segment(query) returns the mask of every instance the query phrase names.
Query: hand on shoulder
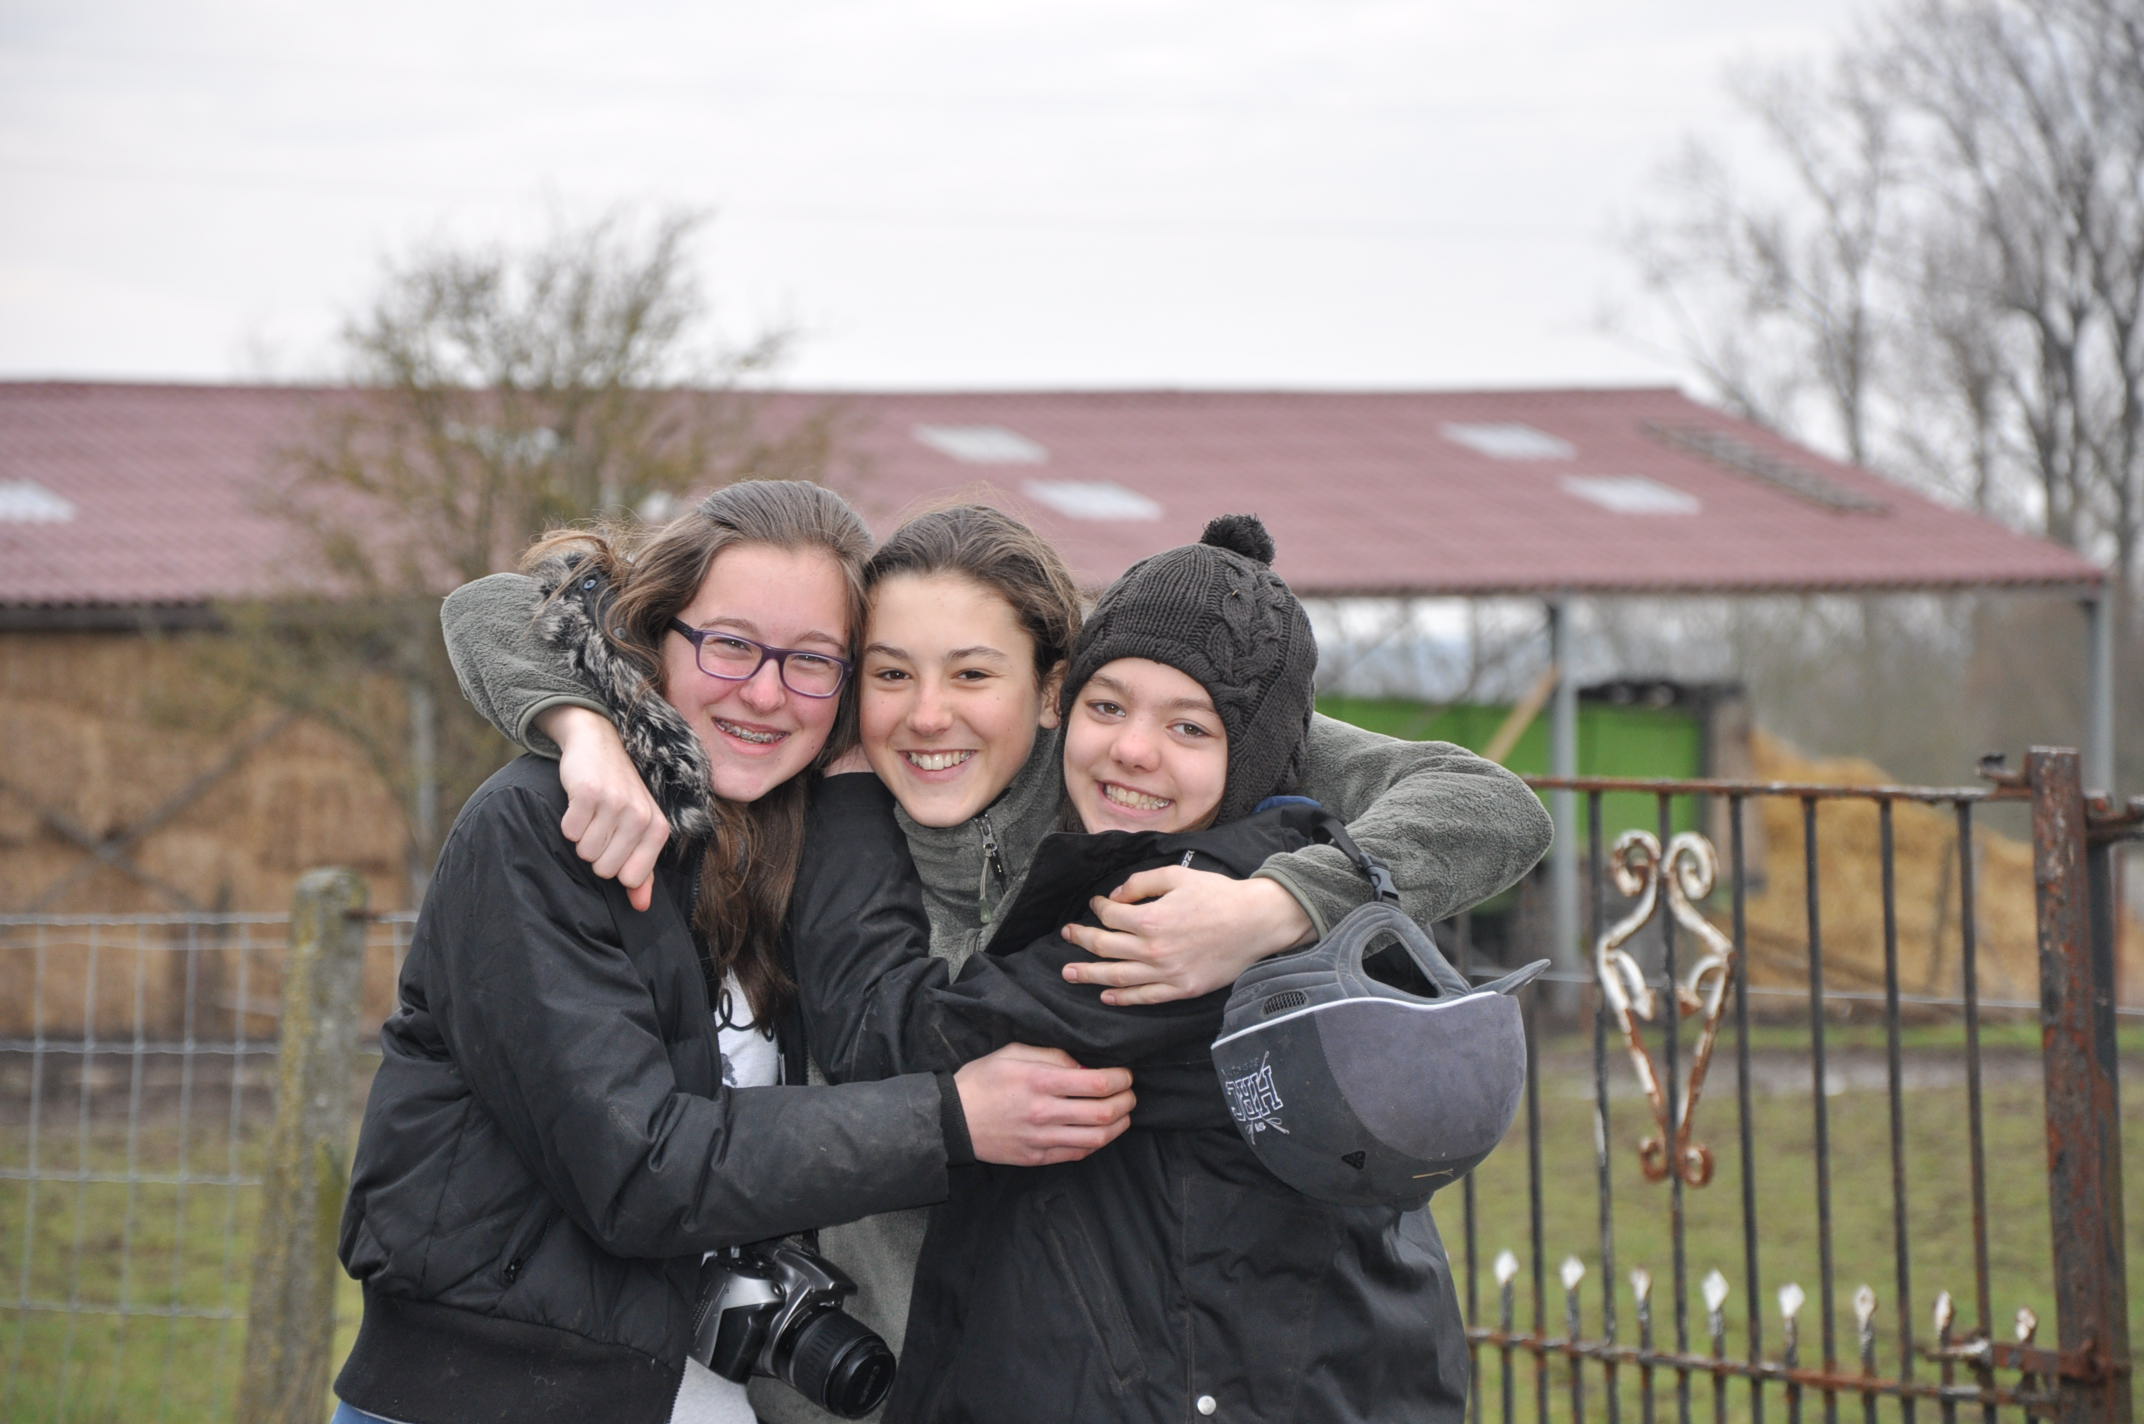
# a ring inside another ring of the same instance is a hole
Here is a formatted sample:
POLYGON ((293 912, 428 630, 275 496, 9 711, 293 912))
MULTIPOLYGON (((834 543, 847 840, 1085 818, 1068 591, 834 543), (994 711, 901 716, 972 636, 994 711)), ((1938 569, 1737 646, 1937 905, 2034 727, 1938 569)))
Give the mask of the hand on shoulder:
POLYGON ((632 905, 643 912, 652 904, 654 867, 670 835, 670 825, 626 752, 617 731, 607 718, 580 706, 562 705, 541 713, 536 726, 560 747, 559 776, 569 802, 560 830, 599 877, 615 879, 627 888, 632 905))

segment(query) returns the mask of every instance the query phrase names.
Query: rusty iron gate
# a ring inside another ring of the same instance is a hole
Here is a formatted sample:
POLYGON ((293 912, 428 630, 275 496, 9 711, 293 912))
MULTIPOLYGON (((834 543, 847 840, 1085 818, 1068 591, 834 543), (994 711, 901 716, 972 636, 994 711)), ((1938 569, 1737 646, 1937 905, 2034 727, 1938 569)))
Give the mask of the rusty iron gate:
MULTIPOLYGON (((1984 762, 1982 787, 1936 788, 1532 778, 1531 785, 1580 797, 1592 885, 1586 1003, 1578 1031, 1559 1033, 1533 1013, 1529 1093, 1511 1141, 1438 1207, 1470 1325, 1474 1421, 1652 1424, 1657 1418, 1766 1421, 2052 1419, 2117 1424, 2133 1418, 2117 1043, 2144 1015, 2118 1008, 2117 842, 2137 837, 2144 807, 2086 797, 2074 751, 2034 749, 2020 773, 1984 762), (1987 830, 2006 802, 2030 810, 2030 851, 1987 830)), ((1464 919, 1444 931, 1463 959, 1476 951, 1464 919)))

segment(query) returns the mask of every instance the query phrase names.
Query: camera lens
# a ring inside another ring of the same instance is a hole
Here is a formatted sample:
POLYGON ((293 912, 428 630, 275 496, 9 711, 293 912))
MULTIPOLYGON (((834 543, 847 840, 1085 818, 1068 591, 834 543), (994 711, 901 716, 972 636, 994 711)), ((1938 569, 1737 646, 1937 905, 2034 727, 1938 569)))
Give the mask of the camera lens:
POLYGON ((780 1374, 803 1395, 843 1418, 859 1418, 878 1406, 890 1389, 896 1366, 895 1356, 882 1339, 873 1331, 843 1311, 828 1309, 815 1314, 790 1331, 790 1356, 780 1374))

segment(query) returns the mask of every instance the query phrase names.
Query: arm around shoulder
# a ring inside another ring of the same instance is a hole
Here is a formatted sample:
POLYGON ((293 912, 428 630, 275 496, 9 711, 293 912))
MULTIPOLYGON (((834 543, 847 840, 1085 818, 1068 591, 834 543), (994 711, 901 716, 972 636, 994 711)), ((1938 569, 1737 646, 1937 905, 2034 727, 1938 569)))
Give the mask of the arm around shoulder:
POLYGON ((441 608, 442 628, 449 657, 465 696, 487 722, 524 749, 555 758, 558 745, 533 724, 540 713, 559 706, 583 707, 608 716, 609 710, 593 690, 576 681, 557 652, 541 642, 534 621, 546 595, 535 579, 519 573, 499 573, 464 584, 448 596, 441 608))
MULTIPOLYGON (((1516 882, 1539 861, 1551 842, 1552 824, 1541 802, 1517 775, 1451 743, 1402 741, 1316 714, 1312 724, 1301 790, 1343 818, 1360 847, 1390 867, 1408 916, 1424 923, 1460 912, 1516 882)), ((1341 852, 1327 845, 1270 858, 1258 874, 1281 881, 1303 905, 1321 936, 1349 911, 1373 897, 1366 880, 1341 852)))

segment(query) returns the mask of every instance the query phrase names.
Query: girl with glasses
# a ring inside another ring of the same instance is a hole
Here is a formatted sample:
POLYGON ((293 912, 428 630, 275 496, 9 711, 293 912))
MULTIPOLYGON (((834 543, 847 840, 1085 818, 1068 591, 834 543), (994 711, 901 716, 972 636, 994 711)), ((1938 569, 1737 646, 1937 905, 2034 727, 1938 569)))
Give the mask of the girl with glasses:
POLYGON ((716 1250, 943 1197, 950 1167, 977 1160, 1037 1164, 1082 1155, 1118 1133, 1130 1103, 1127 1074, 1079 1069, 1066 1055, 1015 1048, 945 1074, 914 1074, 843 1087, 804 1087, 794 994, 777 942, 803 849, 804 770, 837 755, 853 737, 854 713, 835 676, 860 620, 866 533, 839 496, 807 483, 751 482, 723 488, 633 550, 598 536, 559 535, 531 551, 552 593, 540 616, 551 646, 612 709, 617 737, 669 831, 657 891, 635 906, 557 833, 569 801, 555 762, 525 756, 495 774, 460 811, 421 909, 361 1129, 339 1251, 364 1288, 363 1324, 336 1384, 342 1421, 447 1424, 472 1418, 749 1424, 745 1391, 688 1358, 722 1274, 704 1258, 716 1250), (719 639, 718 674, 703 672, 702 648, 719 639))

